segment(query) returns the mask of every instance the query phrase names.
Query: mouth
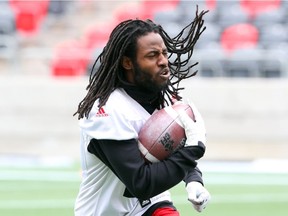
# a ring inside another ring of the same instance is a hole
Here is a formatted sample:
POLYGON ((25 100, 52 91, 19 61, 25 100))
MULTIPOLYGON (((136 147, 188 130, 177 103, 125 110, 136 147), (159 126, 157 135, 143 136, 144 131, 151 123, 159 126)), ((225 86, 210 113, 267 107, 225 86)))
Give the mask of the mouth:
POLYGON ((162 77, 164 79, 168 79, 170 76, 170 70, 167 68, 163 69, 160 73, 160 77, 162 77))

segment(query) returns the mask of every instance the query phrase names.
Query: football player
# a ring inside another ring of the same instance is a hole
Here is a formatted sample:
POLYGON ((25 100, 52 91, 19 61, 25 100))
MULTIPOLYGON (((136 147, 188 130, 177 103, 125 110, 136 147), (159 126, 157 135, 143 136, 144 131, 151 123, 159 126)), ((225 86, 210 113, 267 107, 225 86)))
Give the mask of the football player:
POLYGON ((176 38, 170 38, 161 26, 150 20, 125 20, 115 27, 103 51, 95 61, 87 88, 87 94, 79 104, 78 109, 75 114, 78 115, 81 132, 81 162, 83 173, 82 181, 75 205, 75 216, 158 216, 163 215, 178 216, 179 214, 170 197, 169 189, 181 182, 185 182, 189 200, 197 211, 201 212, 205 207, 210 199, 210 195, 203 185, 202 175, 197 166, 197 161, 205 154, 205 129, 201 115, 195 115, 196 121, 192 121, 187 115, 181 113, 181 119, 184 125, 187 139, 184 147, 178 150, 166 159, 156 163, 147 163, 142 157, 138 147, 138 133, 143 125, 153 112, 182 99, 179 93, 181 89, 177 86, 181 80, 192 77, 197 73, 189 71, 193 66, 185 67, 192 56, 194 46, 200 35, 204 30, 203 23, 203 16, 207 11, 197 12, 195 18, 176 38), (188 58, 183 59, 182 55, 188 58), (95 65, 100 65, 96 69, 95 65))

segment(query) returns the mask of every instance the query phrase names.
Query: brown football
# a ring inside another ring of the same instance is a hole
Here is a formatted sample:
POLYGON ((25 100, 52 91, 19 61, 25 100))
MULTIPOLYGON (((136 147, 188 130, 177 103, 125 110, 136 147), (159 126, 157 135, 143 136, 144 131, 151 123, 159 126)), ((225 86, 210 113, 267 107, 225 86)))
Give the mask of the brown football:
POLYGON ((178 112, 183 109, 193 120, 195 120, 193 111, 189 105, 184 103, 179 103, 172 105, 164 108, 156 112, 154 112, 141 129, 139 133, 138 142, 139 148, 141 153, 146 160, 153 163, 160 161, 166 158, 178 149, 183 147, 186 140, 185 131, 181 122, 179 119, 178 112))

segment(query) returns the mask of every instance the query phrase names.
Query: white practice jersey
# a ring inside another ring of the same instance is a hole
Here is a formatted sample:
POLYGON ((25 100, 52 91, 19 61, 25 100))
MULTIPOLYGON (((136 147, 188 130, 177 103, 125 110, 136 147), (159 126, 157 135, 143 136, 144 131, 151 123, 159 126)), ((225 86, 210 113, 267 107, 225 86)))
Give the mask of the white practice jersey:
POLYGON ((137 139, 139 131, 150 115, 144 108, 133 99, 122 89, 116 89, 110 96, 106 104, 99 110, 98 105, 98 101, 96 101, 90 113, 88 118, 80 119, 81 139, 80 143, 81 147, 81 161, 83 177, 78 196, 75 205, 75 216, 141 216, 149 207, 157 202, 167 200, 171 202, 170 193, 167 191, 156 196, 150 199, 152 203, 142 208, 137 198, 128 198, 123 196, 125 190, 125 186, 112 171, 99 159, 95 155, 88 152, 87 148, 92 138, 99 139, 120 140, 137 139))

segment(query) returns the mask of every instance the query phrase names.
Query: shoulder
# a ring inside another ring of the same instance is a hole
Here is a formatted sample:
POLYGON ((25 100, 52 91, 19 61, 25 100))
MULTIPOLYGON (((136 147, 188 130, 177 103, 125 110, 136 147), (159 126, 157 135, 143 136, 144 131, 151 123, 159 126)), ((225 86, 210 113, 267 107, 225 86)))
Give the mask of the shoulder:
POLYGON ((103 107, 99 108, 98 106, 99 102, 97 100, 95 103, 89 114, 88 118, 81 119, 80 123, 80 127, 89 135, 94 138, 99 139, 111 139, 120 140, 138 138, 138 133, 143 125, 150 116, 150 114, 139 104, 134 100, 122 89, 115 89, 110 96, 107 102, 103 107))

